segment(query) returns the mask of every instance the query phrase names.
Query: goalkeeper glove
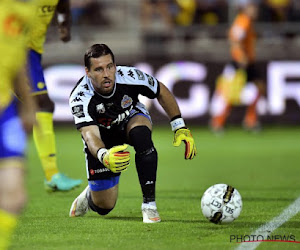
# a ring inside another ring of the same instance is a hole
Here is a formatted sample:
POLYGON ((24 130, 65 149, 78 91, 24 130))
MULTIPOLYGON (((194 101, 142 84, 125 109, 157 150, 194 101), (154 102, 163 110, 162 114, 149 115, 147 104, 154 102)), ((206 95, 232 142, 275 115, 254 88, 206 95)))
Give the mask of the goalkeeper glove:
POLYGON ((118 173, 122 171, 126 170, 129 165, 130 161, 130 153, 127 151, 123 151, 126 150, 128 146, 127 144, 125 144, 121 145, 115 146, 110 149, 100 148, 97 153, 97 156, 100 162, 107 168, 114 173, 118 173))
POLYGON ((194 140, 190 131, 190 130, 185 127, 185 124, 182 118, 178 118, 174 120, 171 123, 172 130, 175 131, 174 135, 173 146, 180 146, 181 142, 183 141, 185 144, 185 159, 193 159, 197 152, 194 140))

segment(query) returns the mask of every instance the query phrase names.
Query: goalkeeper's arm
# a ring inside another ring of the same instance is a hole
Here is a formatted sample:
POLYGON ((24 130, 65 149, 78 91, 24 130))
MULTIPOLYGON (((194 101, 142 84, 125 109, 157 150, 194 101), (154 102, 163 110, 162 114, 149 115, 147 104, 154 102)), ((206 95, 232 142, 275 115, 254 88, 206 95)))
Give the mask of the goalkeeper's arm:
POLYGON ((158 97, 157 98, 160 104, 163 108, 169 117, 171 122, 170 122, 172 130, 173 132, 174 130, 174 138, 173 145, 175 146, 179 146, 183 140, 186 146, 185 151, 185 159, 193 159, 197 152, 194 140, 189 129, 186 128, 184 121, 181 116, 180 110, 178 105, 173 95, 164 84, 160 83, 160 92, 158 97))
POLYGON ((89 125, 91 126, 82 127, 80 130, 82 136, 87 145, 89 150, 94 157, 98 159, 102 164, 113 172, 116 173, 126 170, 129 165, 130 160, 130 156, 129 152, 125 151, 128 146, 126 145, 120 145, 113 147, 110 149, 106 149, 103 141, 102 141, 99 129, 96 125, 89 125))

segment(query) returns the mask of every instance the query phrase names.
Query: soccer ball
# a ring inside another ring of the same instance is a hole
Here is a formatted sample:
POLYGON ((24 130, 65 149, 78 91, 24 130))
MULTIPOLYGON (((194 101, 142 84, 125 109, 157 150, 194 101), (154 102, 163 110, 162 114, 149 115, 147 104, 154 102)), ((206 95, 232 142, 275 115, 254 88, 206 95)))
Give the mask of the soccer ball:
POLYGON ((207 189, 204 193, 201 200, 201 207, 203 215, 211 222, 217 224, 221 224, 230 223, 239 217, 242 209, 242 199, 240 193, 233 187, 226 184, 215 184, 207 189))

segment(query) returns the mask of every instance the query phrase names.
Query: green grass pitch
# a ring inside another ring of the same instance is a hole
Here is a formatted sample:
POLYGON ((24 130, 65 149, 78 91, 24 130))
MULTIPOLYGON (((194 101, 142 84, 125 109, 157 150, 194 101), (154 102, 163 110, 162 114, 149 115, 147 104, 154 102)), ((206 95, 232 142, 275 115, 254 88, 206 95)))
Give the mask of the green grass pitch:
MULTIPOLYGON (((132 154, 132 164, 128 170, 122 174, 120 181, 119 198, 115 209, 107 216, 101 217, 91 212, 80 218, 68 218, 71 203, 87 184, 85 164, 80 135, 74 127, 56 127, 56 133, 59 169, 71 177, 84 179, 84 183, 81 187, 69 192, 61 193, 49 193, 44 190, 43 182, 44 176, 32 140, 29 140, 27 181, 28 203, 21 217, 13 239, 12 249, 162 249, 235 249, 239 244, 230 241, 230 236, 249 234, 279 214, 300 195, 300 128, 267 128, 258 135, 250 134, 240 129, 230 127, 223 137, 215 137, 207 129, 192 127, 192 132, 197 144, 198 154, 194 160, 184 160, 184 146, 177 148, 172 146, 173 134, 169 128, 154 127, 153 137, 159 156, 157 191, 157 204, 163 222, 151 225, 142 223, 141 208, 142 197, 134 164, 134 154, 132 154), (234 186, 241 193, 243 200, 243 210, 239 218, 229 225, 214 225, 203 216, 200 209, 200 200, 203 193, 208 187, 217 183, 225 183, 234 186)), ((294 235, 300 242, 300 215, 298 214, 272 233, 278 235, 294 235)), ((277 242, 263 242, 258 249, 299 249, 300 244, 277 242)))

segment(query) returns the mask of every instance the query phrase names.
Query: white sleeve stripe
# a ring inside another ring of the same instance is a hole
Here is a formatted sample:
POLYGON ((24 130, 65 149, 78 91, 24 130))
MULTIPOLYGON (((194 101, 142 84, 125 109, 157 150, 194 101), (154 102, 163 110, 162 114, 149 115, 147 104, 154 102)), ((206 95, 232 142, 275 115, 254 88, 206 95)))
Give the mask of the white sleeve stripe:
POLYGON ((69 105, 76 125, 81 123, 94 121, 93 120, 89 114, 88 109, 90 101, 93 96, 89 91, 83 91, 84 87, 83 87, 86 83, 86 82, 83 78, 83 81, 75 88, 70 97, 69 101, 69 105))

